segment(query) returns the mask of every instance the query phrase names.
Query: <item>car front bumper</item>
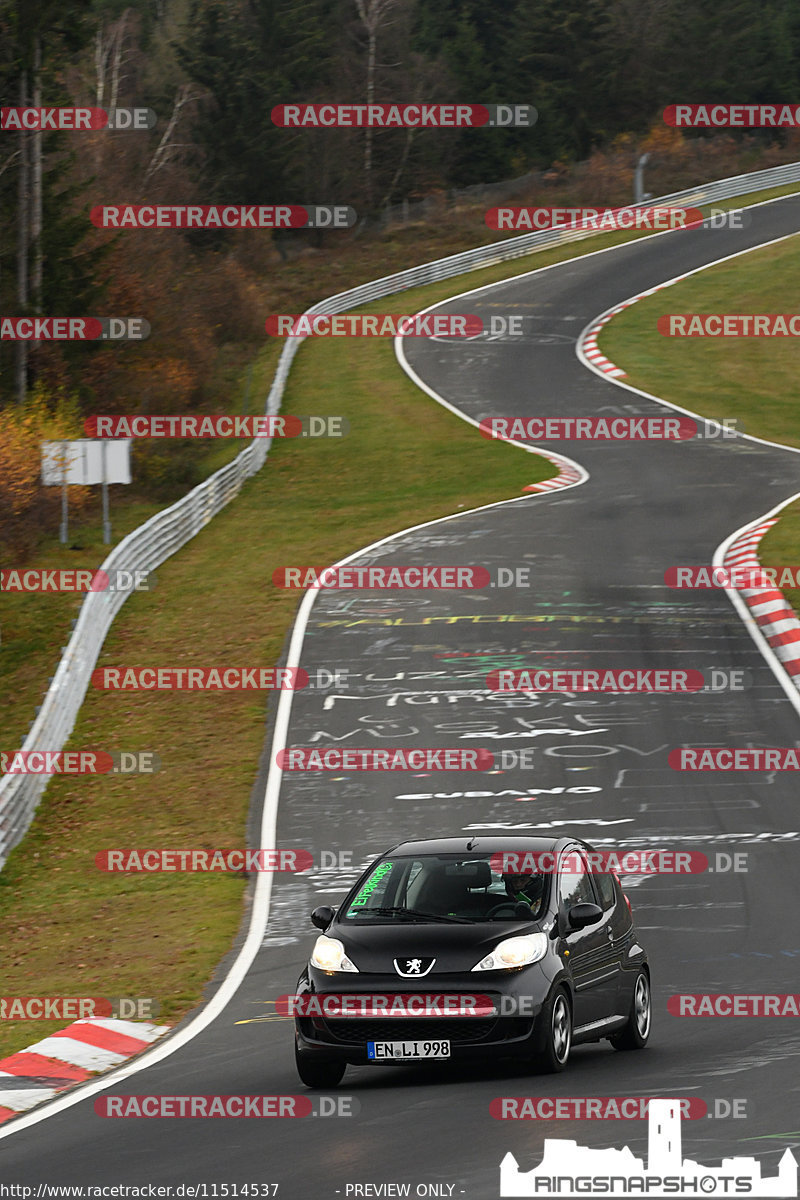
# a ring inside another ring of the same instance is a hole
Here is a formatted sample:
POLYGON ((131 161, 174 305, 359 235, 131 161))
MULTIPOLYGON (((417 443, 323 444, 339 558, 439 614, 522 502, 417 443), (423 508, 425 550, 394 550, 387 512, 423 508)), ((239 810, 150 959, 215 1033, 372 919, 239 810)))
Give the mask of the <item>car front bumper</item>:
POLYGON ((297 989, 298 996, 355 995, 378 995, 391 998, 411 994, 490 997, 496 1013, 491 1016, 354 1016, 334 1017, 323 1015, 294 1017, 298 1052, 353 1065, 376 1065, 368 1056, 368 1041, 415 1041, 448 1040, 451 1054, 446 1060, 426 1059, 403 1061, 476 1061, 501 1057, 523 1058, 540 1050, 542 1040, 539 1017, 552 985, 538 963, 515 972, 490 974, 483 978, 474 974, 429 976, 421 980, 399 979, 395 976, 350 977, 345 983, 339 975, 333 985, 330 978, 310 967, 309 976, 300 979, 297 989))

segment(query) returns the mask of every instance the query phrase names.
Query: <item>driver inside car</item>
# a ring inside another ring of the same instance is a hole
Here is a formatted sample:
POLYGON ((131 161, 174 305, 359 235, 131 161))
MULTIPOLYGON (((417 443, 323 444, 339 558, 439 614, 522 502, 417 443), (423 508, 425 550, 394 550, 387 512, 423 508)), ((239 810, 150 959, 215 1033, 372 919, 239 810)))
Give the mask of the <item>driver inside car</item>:
POLYGON ((544 892, 544 876, 540 874, 521 874, 505 873, 503 876, 506 892, 510 899, 515 902, 522 902, 531 907, 533 917, 539 916, 544 892))

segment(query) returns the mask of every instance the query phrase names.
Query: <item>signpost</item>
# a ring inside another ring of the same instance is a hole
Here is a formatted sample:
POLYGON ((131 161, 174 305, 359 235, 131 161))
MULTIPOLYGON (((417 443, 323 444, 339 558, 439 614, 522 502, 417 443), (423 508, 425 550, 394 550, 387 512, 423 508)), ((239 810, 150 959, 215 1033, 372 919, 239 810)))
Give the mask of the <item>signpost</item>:
POLYGON ((102 488, 103 540, 106 545, 111 542, 111 526, 108 501, 108 483, 131 484, 130 447, 133 439, 80 439, 73 441, 50 441, 42 443, 42 468, 41 481, 44 486, 62 486, 62 512, 59 533, 60 543, 66 544, 68 536, 68 488, 69 484, 85 486, 100 484, 102 488))

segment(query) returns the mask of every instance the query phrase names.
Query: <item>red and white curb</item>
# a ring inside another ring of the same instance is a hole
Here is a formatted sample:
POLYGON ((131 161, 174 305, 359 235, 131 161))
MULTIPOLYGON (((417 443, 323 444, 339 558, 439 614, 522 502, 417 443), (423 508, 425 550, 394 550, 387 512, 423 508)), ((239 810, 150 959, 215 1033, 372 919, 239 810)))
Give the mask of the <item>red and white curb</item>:
POLYGON ((590 327, 581 338, 581 348, 586 359, 605 376, 617 378, 626 376, 626 372, 611 361, 599 350, 597 339, 604 326, 612 320, 614 316, 646 297, 651 295, 660 290, 666 285, 661 284, 626 300, 620 304, 609 310, 590 327))
POLYGON ((523 487, 522 491, 526 493, 542 493, 572 486, 583 481, 585 477, 585 471, 572 461, 556 455, 551 455, 540 451, 539 453, 559 467, 559 474, 550 479, 523 487))
MULTIPOLYGON (((779 588, 769 584, 763 587, 726 589, 743 620, 751 622, 750 631, 799 714, 800 708, 800 621, 779 588)), ((596 348, 596 334, 617 314, 640 300, 721 264, 784 242, 795 235, 789 234, 727 255, 670 279, 629 298, 601 315, 578 337, 576 355, 587 367, 606 377, 610 375, 585 351, 589 341, 596 348)), ((776 522, 772 515, 800 497, 798 493, 751 526, 736 534, 726 550, 718 549, 722 565, 729 566, 736 563, 758 569, 760 565, 755 549, 763 535, 776 522)), ((704 420, 699 414, 620 380, 615 380, 615 386, 695 419, 704 420)), ((740 433, 747 441, 796 453, 796 448, 774 441, 740 433)))
POLYGON ((118 1065, 146 1048, 168 1031, 170 1027, 118 1019, 85 1019, 76 1022, 22 1051, 0 1061, 0 1122, 4 1122, 54 1096, 59 1092, 98 1073, 118 1065))
MULTIPOLYGON (((742 596, 758 626, 796 688, 800 691, 800 620, 780 589, 768 584, 763 587, 737 588, 738 594, 742 596)), ((741 570, 756 570, 761 566, 757 553, 758 544, 769 529, 777 523, 777 518, 763 521, 747 530, 728 547, 723 559, 723 565, 727 568, 735 567, 741 570)))

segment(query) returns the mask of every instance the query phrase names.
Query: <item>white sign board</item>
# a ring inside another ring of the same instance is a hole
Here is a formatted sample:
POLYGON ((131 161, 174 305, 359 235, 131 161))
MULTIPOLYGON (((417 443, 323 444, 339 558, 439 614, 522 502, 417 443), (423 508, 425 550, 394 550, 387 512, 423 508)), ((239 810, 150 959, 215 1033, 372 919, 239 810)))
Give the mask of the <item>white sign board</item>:
POLYGON ((130 447, 133 439, 81 439, 74 441, 50 441, 42 443, 42 470, 41 481, 44 486, 57 486, 62 484, 89 485, 108 483, 131 484, 130 447))

